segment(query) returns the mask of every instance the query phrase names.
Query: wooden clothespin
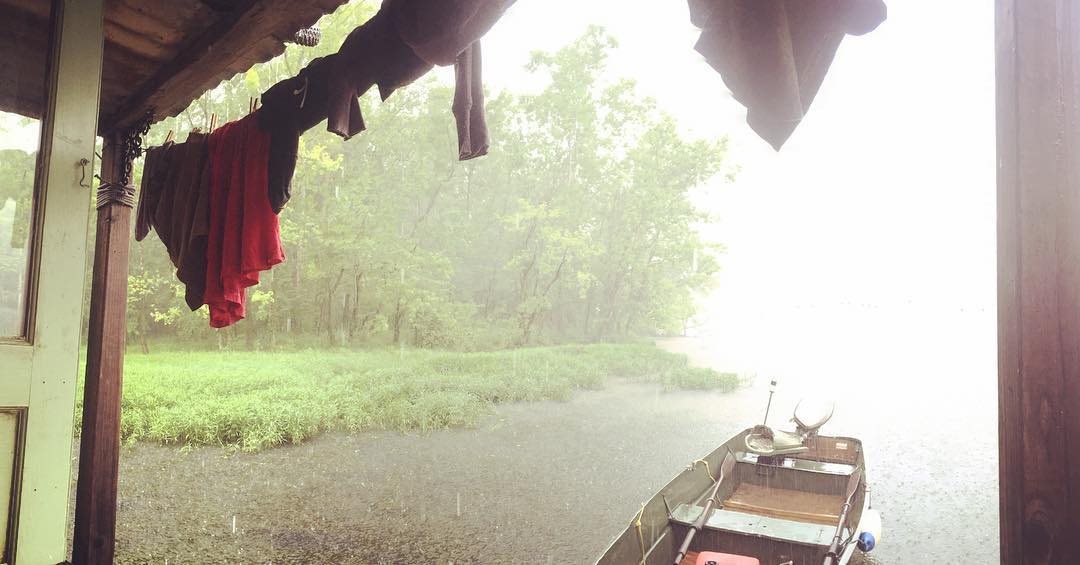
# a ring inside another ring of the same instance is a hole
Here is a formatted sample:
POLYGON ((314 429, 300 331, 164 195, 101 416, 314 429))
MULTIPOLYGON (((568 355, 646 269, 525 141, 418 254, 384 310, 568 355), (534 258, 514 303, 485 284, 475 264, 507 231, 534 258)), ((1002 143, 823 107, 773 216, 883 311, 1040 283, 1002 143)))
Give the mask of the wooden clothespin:
POLYGON ((174 140, 174 131, 170 129, 167 134, 165 141, 165 143, 168 143, 174 140))
POLYGON ((210 124, 209 128, 208 133, 211 132, 216 129, 217 123, 217 117, 216 113, 212 113, 210 124))

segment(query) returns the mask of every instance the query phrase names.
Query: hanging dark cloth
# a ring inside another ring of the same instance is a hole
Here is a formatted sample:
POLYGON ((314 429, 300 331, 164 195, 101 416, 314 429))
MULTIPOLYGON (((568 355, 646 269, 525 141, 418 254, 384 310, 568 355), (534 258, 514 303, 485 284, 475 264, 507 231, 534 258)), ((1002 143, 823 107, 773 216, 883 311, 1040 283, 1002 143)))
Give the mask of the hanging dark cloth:
POLYGON ((385 0, 381 9, 390 13, 397 31, 418 57, 434 65, 447 66, 455 63, 465 49, 486 34, 515 0, 385 0))
POLYGON ((456 84, 453 109, 459 138, 459 158, 464 160, 487 154, 488 136, 484 115, 479 40, 515 0, 386 0, 374 16, 349 34, 337 53, 313 60, 298 76, 281 81, 263 93, 260 123, 271 135, 268 193, 273 211, 280 212, 291 196, 290 184, 295 170, 299 135, 323 120, 327 119, 327 129, 347 139, 363 131, 365 126, 357 98, 373 86, 377 86, 384 101, 397 89, 409 84, 425 74, 435 65, 455 65, 456 84))
POLYGON ((191 133, 184 143, 167 142, 161 146, 148 149, 144 165, 140 196, 136 216, 136 241, 142 241, 152 228, 167 250, 170 260, 177 269, 176 276, 186 286, 185 301, 193 311, 202 305, 202 289, 204 285, 206 259, 205 238, 199 240, 198 225, 205 222, 207 211, 206 185, 203 178, 207 160, 206 134, 191 133))
POLYGON ((148 235, 153 226, 153 220, 168 171, 169 167, 169 159, 174 143, 170 141, 160 146, 150 148, 146 152, 144 163, 139 195, 139 200, 136 210, 135 240, 140 242, 148 235))
POLYGON ((455 65, 456 88, 453 104, 453 111, 456 121, 459 145, 459 160, 467 160, 487 154, 489 146, 484 107, 483 85, 481 79, 481 61, 480 42, 474 42, 459 55, 455 65))
POLYGON ((207 238, 209 230, 209 194, 208 157, 209 153, 208 134, 193 134, 189 135, 187 142, 197 141, 201 146, 201 167, 196 178, 191 181, 195 191, 190 201, 183 210, 183 216, 178 216, 180 223, 176 233, 181 234, 179 256, 176 277, 185 284, 185 302, 192 311, 196 310, 204 304, 204 296, 207 265, 207 238))
MULTIPOLYGON (((258 113, 260 124, 271 136, 268 182, 268 194, 272 210, 279 214, 291 196, 291 181, 296 167, 299 137, 302 133, 326 119, 329 96, 329 76, 333 71, 338 54, 314 59, 295 77, 280 81, 261 95, 262 107, 258 113)), ((362 123, 359 105, 355 98, 348 102, 344 112, 362 123)))
POLYGON ((383 6, 372 18, 349 34, 338 51, 329 83, 328 130, 347 139, 364 130, 364 124, 359 112, 353 113, 349 109, 356 99, 373 86, 378 86, 381 99, 386 100, 396 89, 409 84, 427 73, 433 65, 419 58, 394 28, 388 2, 384 2, 383 6))
POLYGON ((886 8, 882 0, 689 0, 691 22, 703 31, 695 47, 720 74, 736 100, 747 107, 747 124, 778 151, 806 114, 845 34, 861 35, 874 29, 886 18, 886 8))
POLYGON ((409 84, 425 74, 435 65, 457 65, 455 105, 464 108, 463 112, 455 111, 459 134, 483 140, 481 144, 459 138, 460 151, 466 159, 486 153, 486 126, 482 118, 476 119, 483 111, 479 40, 515 0, 385 0, 376 15, 349 35, 339 50, 334 72, 331 76, 328 130, 347 138, 363 130, 363 120, 358 116, 346 111, 347 103, 376 85, 384 101, 398 88, 409 84))
POLYGON ((464 160, 486 155, 488 148, 488 135, 484 113, 484 103, 481 74, 481 54, 479 41, 516 0, 385 0, 383 9, 388 10, 400 35, 418 57, 434 65, 455 65, 455 93, 453 110, 457 126, 459 147, 459 159, 464 160))

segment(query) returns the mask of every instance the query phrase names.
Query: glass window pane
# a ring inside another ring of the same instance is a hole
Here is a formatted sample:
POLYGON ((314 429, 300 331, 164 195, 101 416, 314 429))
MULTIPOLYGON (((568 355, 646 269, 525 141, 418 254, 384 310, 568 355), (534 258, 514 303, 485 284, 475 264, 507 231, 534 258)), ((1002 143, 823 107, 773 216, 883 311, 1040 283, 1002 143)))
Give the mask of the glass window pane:
POLYGON ((0 19, 11 32, 0 37, 0 152, 0 338, 23 337, 26 333, 27 296, 33 220, 35 174, 40 137, 40 119, 44 106, 48 33, 51 3, 45 0, 36 0, 13 3, 0 3, 0 19))

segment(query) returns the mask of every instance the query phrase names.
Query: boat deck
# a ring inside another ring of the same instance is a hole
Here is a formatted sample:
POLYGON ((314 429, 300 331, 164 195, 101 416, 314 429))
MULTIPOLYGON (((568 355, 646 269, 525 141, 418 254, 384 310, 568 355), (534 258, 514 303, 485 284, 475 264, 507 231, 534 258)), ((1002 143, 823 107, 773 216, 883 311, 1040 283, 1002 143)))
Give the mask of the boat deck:
POLYGON ((739 485, 733 494, 723 502, 723 508, 762 516, 828 525, 835 525, 839 518, 839 511, 846 501, 842 495, 832 495, 774 488, 744 483, 739 485))

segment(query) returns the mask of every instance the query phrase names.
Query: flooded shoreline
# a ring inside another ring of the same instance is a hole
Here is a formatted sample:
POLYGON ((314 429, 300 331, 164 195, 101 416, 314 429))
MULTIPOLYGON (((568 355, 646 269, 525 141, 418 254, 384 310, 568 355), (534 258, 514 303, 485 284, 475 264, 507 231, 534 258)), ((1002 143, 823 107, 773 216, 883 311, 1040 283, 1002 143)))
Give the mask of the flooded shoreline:
MULTIPOLYGON (((560 564, 589 564, 626 525, 637 508, 683 467, 763 416, 766 385, 760 381, 733 393, 683 391, 665 392, 659 386, 613 382, 605 390, 577 392, 571 401, 504 405, 475 428, 406 435, 396 433, 326 434, 300 444, 253 453, 229 453, 219 448, 180 449, 143 443, 125 447, 121 456, 117 563, 495 563, 530 562, 560 564)), ((996 437, 980 418, 954 412, 928 419, 927 414, 957 398, 941 383, 932 395, 915 392, 908 382, 871 391, 879 400, 862 403, 839 397, 836 416, 824 432, 864 438, 874 503, 884 516, 885 534, 869 563, 899 565, 915 562, 952 563, 992 563, 997 561, 996 437)), ((690 339, 663 344, 704 365, 710 362, 702 341, 690 339)), ((769 423, 783 427, 795 400, 791 394, 777 393, 769 423)), ((993 412, 982 402, 975 414, 993 412)))
POLYGON ((571 401, 505 405, 478 427, 411 436, 395 433, 325 434, 302 444, 252 453, 228 453, 218 448, 197 448, 184 453, 174 447, 139 443, 123 449, 121 467, 117 563, 201 562, 405 563, 437 558, 436 563, 510 563, 527 556, 538 563, 591 563, 629 520, 635 508, 686 465, 727 438, 726 417, 718 411, 700 409, 739 395, 710 392, 665 392, 655 385, 612 383, 604 390, 579 392, 571 401))

